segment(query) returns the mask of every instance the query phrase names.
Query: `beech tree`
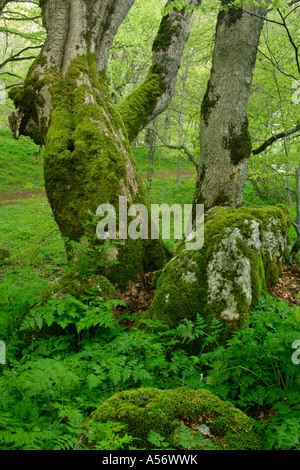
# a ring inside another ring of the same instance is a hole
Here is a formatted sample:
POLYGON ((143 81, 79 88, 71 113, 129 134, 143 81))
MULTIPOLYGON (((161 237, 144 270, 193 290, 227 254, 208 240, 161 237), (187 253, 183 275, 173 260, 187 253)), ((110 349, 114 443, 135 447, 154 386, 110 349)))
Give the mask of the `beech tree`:
POLYGON ((248 168, 251 151, 251 141, 248 129, 247 109, 259 41, 264 19, 266 8, 251 5, 254 2, 242 2, 242 7, 238 7, 230 2, 224 1, 219 12, 217 22, 212 63, 211 74, 201 108, 200 137, 200 156, 194 200, 194 204, 204 204, 206 211, 216 206, 228 206, 236 208, 241 205, 245 185, 248 173, 248 168))
MULTIPOLYGON (((167 107, 172 97, 182 54, 189 34, 192 9, 186 7, 194 7, 200 4, 200 0, 188 0, 182 9, 174 9, 163 17, 153 45, 152 63, 145 81, 117 107, 112 101, 106 74, 110 48, 120 25, 133 4, 135 0, 40 0, 43 22, 47 32, 47 38, 40 54, 29 70, 24 86, 14 88, 9 92, 16 108, 10 117, 10 125, 15 137, 21 134, 30 136, 36 143, 45 145, 44 171, 46 192, 56 221, 63 237, 78 242, 85 234, 83 224, 88 218, 88 213, 94 213, 99 205, 108 202, 118 210, 119 196, 126 196, 128 204, 137 203, 147 204, 142 185, 138 177, 134 160, 131 152, 130 143, 144 127, 167 107)), ((143 272, 161 267, 169 255, 163 243, 158 240, 133 240, 127 239, 112 256, 119 261, 116 277, 110 278, 119 286, 130 281, 141 281, 143 272)), ((173 2, 168 0, 166 6, 173 2)))

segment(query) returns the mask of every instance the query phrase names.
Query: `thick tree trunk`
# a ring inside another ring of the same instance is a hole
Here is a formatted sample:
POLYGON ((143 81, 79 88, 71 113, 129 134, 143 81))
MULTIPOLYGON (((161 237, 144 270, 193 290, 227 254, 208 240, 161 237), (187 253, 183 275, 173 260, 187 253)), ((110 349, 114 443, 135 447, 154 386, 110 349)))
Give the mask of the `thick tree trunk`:
MULTIPOLYGON (((12 89, 11 94, 17 110, 10 117, 11 127, 16 137, 20 134, 29 135, 39 144, 45 143, 44 171, 46 192, 56 221, 63 237, 79 242, 85 234, 83 224, 89 219, 88 212, 95 214, 100 204, 111 203, 118 212, 120 196, 126 196, 128 204, 139 203, 147 205, 142 185, 138 177, 136 167, 130 147, 131 127, 125 119, 125 124, 112 101, 107 84, 106 73, 109 50, 118 28, 135 0, 41 0, 43 19, 47 32, 47 39, 40 55, 29 71, 24 87, 12 89)), ((119 263, 117 269, 104 273, 121 288, 125 288, 130 282, 142 282, 143 272, 160 268, 167 259, 165 247, 160 240, 132 240, 128 238, 113 253, 113 258, 119 263)), ((149 74, 160 82, 166 83, 155 92, 155 108, 161 100, 166 103, 171 98, 171 84, 167 101, 165 96, 169 74, 174 79, 175 70, 172 56, 168 65, 169 48, 183 48, 188 36, 188 22, 191 14, 181 11, 171 17, 176 25, 167 30, 163 38, 158 34, 155 50, 160 50, 160 41, 166 41, 163 73, 160 53, 154 52, 161 63, 153 63, 149 74)), ((160 111, 149 107, 147 115, 143 103, 136 102, 134 110, 136 120, 141 113, 143 118, 138 126, 139 130, 160 111)), ((153 81, 142 84, 148 98, 151 93, 153 81)), ((190 0, 190 4, 197 4, 198 0, 190 0)), ((177 53, 176 58, 180 63, 180 58, 177 53)))
MULTIPOLYGON (((266 10, 259 7, 252 7, 249 1, 244 2, 243 10, 234 6, 229 6, 220 10, 217 22, 211 74, 201 108, 200 137, 200 158, 194 200, 194 204, 204 204, 205 212, 215 206, 229 206, 234 208, 239 207, 242 202, 243 193, 248 171, 248 163, 251 151, 251 143, 248 131, 247 107, 253 75, 259 39, 263 23, 261 16, 265 15, 266 10)), ((227 2, 223 2, 223 8, 227 2)))

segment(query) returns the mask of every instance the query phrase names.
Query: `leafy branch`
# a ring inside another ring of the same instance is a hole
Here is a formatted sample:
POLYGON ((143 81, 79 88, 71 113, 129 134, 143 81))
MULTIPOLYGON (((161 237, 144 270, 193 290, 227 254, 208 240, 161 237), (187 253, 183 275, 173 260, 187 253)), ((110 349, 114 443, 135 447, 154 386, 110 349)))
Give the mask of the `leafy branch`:
POLYGON ((280 132, 274 135, 268 139, 256 149, 252 150, 252 154, 254 155, 258 155, 258 154, 263 152, 266 148, 270 146, 275 142, 279 140, 294 134, 299 131, 300 131, 300 123, 297 124, 297 125, 288 130, 280 132))

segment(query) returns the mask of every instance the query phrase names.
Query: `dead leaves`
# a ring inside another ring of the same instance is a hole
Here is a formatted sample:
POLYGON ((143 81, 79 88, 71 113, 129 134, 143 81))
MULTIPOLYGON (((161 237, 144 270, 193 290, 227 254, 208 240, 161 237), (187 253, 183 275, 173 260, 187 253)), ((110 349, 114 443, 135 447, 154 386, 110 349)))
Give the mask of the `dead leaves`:
POLYGON ((300 306, 300 298, 298 298, 300 291, 300 271, 298 267, 294 265, 285 265, 283 271, 282 275, 278 282, 276 286, 269 289, 269 293, 275 297, 286 302, 290 306, 300 306))

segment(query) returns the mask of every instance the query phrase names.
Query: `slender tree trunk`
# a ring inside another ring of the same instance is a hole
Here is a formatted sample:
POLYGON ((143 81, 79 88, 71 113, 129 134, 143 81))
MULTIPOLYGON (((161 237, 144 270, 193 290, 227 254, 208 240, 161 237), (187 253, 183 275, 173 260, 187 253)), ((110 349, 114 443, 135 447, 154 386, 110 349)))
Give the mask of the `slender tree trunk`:
MULTIPOLYGON (((83 225, 101 204, 111 203, 118 212, 120 196, 126 196, 128 205, 138 202, 147 205, 143 188, 138 176, 130 144, 140 130, 167 106, 171 98, 181 55, 188 36, 191 12, 176 11, 163 18, 153 49, 153 62, 146 80, 133 96, 138 96, 138 101, 129 97, 125 104, 119 111, 113 102, 107 84, 106 71, 110 47, 121 23, 135 0, 40 0, 43 20, 47 33, 47 38, 39 58, 32 64, 23 87, 12 89, 10 97, 14 100, 16 110, 10 117, 10 125, 16 137, 20 134, 29 135, 37 144, 45 144, 44 172, 46 192, 56 221, 63 237, 80 242, 85 234, 83 225), (134 114, 128 121, 128 111, 134 101, 134 114), (126 116, 123 121, 120 111, 126 116)), ((158 240, 136 240, 126 239, 113 255, 119 266, 108 276, 121 288, 131 282, 142 282, 143 272, 160 268, 167 259, 164 245, 158 240)), ((200 0, 189 0, 189 4, 196 5, 200 0)))
MULTIPOLYGON (((194 203, 203 204, 206 211, 215 206, 226 206, 237 207, 241 205, 245 183, 247 178, 248 164, 251 151, 251 143, 248 130, 247 107, 255 64, 258 44, 263 23, 263 19, 257 17, 265 15, 266 10, 259 7, 252 7, 248 1, 243 3, 243 10, 231 5, 219 12, 217 22, 211 74, 201 108, 200 137, 200 159, 194 198, 194 203)), ((224 8, 227 2, 223 2, 224 8)))
POLYGON ((154 164, 154 158, 156 146, 156 134, 153 129, 149 128, 148 127, 146 134, 145 142, 148 148, 149 148, 148 157, 148 163, 147 184, 147 188, 148 192, 151 189, 152 185, 153 176, 154 164))
MULTIPOLYGON (((185 70, 184 74, 182 78, 183 82, 183 86, 181 100, 181 106, 179 118, 179 133, 178 146, 180 147, 184 144, 183 133, 183 110, 185 102, 186 97, 186 93, 187 81, 189 68, 189 64, 188 62, 185 66, 185 70)), ((181 185, 181 173, 182 161, 182 157, 181 153, 179 153, 177 159, 177 181, 176 181, 178 185, 181 185)))

